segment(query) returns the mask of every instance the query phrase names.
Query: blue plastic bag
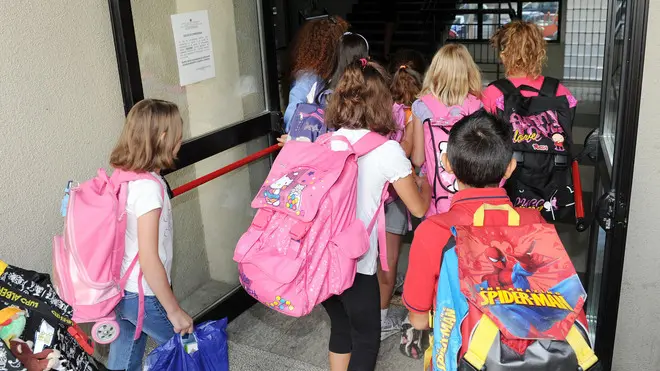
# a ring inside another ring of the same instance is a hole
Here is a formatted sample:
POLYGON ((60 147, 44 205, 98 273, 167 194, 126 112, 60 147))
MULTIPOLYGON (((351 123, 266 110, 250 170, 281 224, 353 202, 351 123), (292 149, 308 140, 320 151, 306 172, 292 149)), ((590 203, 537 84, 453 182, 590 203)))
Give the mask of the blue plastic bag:
POLYGON ((228 351, 226 330, 227 322, 227 318, 217 321, 209 321, 195 327, 194 334, 197 340, 198 350, 189 355, 184 348, 182 337, 180 335, 176 335, 166 343, 157 348, 149 354, 145 362, 144 370, 175 371, 229 371, 228 351))

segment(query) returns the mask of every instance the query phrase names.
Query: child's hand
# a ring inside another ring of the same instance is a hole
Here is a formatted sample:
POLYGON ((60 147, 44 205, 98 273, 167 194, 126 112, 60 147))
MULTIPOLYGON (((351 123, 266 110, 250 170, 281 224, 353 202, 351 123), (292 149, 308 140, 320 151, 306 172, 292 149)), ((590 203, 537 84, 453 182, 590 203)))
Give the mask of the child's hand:
POLYGON ((287 142, 288 138, 288 134, 285 134, 277 138, 278 144, 280 146, 282 146, 287 142))
POLYGON ((173 325, 175 333, 183 335, 193 333, 193 321, 191 317, 184 311, 180 308, 172 313, 168 313, 167 317, 173 325))

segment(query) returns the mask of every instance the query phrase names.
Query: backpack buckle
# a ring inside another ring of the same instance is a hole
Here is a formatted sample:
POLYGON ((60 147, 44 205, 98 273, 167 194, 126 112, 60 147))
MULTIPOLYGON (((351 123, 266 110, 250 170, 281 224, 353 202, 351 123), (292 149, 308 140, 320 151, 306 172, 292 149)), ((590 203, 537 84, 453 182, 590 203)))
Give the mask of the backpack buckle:
POLYGON ((253 220, 252 225, 258 229, 263 230, 268 224, 274 212, 270 210, 263 209, 259 209, 256 214, 254 219, 253 220))
POLYGON ((289 233, 292 239, 296 241, 299 241, 303 239, 311 227, 311 222, 300 222, 296 224, 291 228, 289 233))
POLYGON ((564 155, 555 155, 554 158, 554 165, 557 167, 567 167, 568 165, 568 156, 564 155))
POLYGON ((513 155, 513 159, 515 159, 517 163, 523 163, 524 161, 524 152, 514 151, 513 155))

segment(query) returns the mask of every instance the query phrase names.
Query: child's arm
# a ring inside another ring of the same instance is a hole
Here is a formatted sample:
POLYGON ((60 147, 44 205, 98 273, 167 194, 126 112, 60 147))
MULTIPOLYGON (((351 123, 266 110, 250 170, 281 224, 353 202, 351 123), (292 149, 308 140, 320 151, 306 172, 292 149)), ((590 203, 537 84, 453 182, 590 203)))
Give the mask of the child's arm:
POLYGON ((168 318, 174 327, 174 331, 181 334, 192 333, 193 329, 193 322, 191 317, 181 309, 173 293, 168 280, 166 271, 160 259, 158 252, 158 246, 159 222, 161 209, 159 208, 150 211, 138 218, 138 239, 139 261, 144 277, 160 303, 166 311, 168 318))
POLYGON ((418 177, 414 173, 404 178, 399 179, 392 184, 395 190, 410 212, 413 216, 420 218, 424 216, 428 209, 431 201, 431 187, 425 180, 418 177))
POLYGON ((409 320, 416 329, 423 330, 429 328, 429 313, 433 308, 436 296, 435 290, 438 279, 442 252, 444 247, 451 235, 448 229, 441 227, 430 221, 425 221, 416 229, 409 255, 409 262, 404 285, 402 299, 405 305, 409 310, 409 320))
POLYGON ((424 133, 423 124, 420 119, 420 118, 413 114, 412 133, 413 131, 413 142, 411 154, 411 160, 414 166, 419 167, 423 165, 425 161, 424 146, 424 133))
POLYGON ((407 123, 404 132, 404 136, 401 141, 401 146, 409 159, 413 151, 414 131, 415 126, 412 121, 407 123))

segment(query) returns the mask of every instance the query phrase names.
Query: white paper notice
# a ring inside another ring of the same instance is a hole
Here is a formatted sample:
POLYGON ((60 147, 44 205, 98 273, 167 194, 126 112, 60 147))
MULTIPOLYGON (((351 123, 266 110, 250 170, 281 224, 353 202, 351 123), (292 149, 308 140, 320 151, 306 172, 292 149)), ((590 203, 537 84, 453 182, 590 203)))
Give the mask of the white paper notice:
POLYGON ((186 13, 171 15, 172 25, 179 69, 180 85, 184 86, 215 77, 215 69, 208 14, 206 10, 186 13))

